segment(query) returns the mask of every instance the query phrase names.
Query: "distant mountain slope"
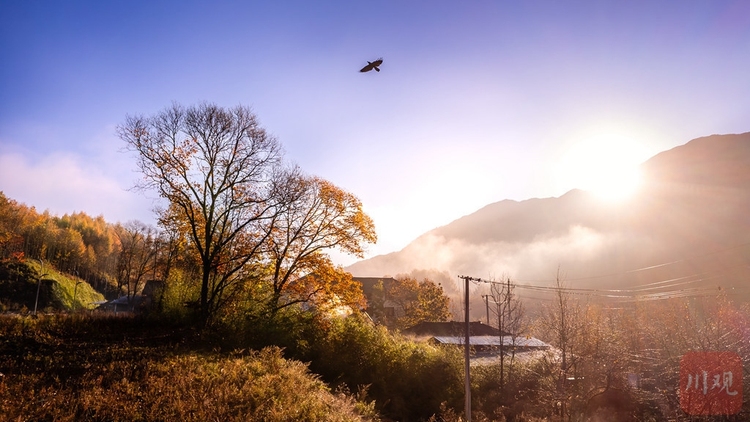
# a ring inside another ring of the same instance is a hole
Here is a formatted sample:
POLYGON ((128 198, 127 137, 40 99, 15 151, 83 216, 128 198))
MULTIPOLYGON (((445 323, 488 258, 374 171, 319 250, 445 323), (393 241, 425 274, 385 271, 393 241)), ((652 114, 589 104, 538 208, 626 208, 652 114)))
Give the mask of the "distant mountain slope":
POLYGON ((355 263, 347 269, 357 276, 380 276, 406 273, 416 270, 434 270, 455 276, 461 274, 485 278, 510 277, 521 282, 543 285, 550 284, 559 272, 575 287, 616 288, 649 285, 666 287, 666 293, 693 292, 697 289, 747 287, 750 279, 750 133, 736 135, 715 135, 696 139, 686 144, 658 154, 641 165, 645 182, 641 191, 627 202, 614 205, 602 202, 585 191, 573 190, 558 198, 531 199, 523 201, 505 200, 488 205, 474 213, 423 234, 402 250, 355 263))
POLYGON ((642 166, 647 177, 657 182, 713 186, 737 187, 744 190, 750 188, 750 133, 733 135, 715 135, 696 139, 686 144, 658 154, 647 161, 642 166))

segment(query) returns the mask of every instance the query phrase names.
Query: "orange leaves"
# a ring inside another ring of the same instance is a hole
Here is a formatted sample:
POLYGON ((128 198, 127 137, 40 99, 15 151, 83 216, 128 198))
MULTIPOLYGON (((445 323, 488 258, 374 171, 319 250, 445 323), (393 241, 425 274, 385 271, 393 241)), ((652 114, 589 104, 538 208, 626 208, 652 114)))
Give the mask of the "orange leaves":
POLYGON ((282 307, 293 301, 306 301, 310 291, 326 295, 337 294, 341 301, 354 303, 360 300, 355 286, 341 278, 332 268, 326 251, 335 249, 361 257, 365 244, 374 242, 376 238, 373 221, 362 211, 360 201, 353 195, 320 178, 301 175, 295 169, 285 175, 282 192, 286 202, 282 203, 268 241, 269 260, 274 266, 274 276, 272 281, 276 294, 272 308, 282 307), (345 289, 354 289, 351 296, 345 289), (313 273, 316 277, 301 277, 313 273))
POLYGON ((398 328, 403 329, 425 321, 446 321, 450 318, 449 303, 449 298, 445 295, 441 286, 428 279, 420 281, 410 277, 404 277, 391 284, 386 296, 401 307, 403 314, 397 318, 395 324, 398 328))
POLYGON ((319 309, 325 312, 336 312, 341 313, 344 307, 348 312, 363 309, 366 303, 360 284, 353 280, 351 274, 345 271, 339 266, 334 266, 328 257, 320 254, 314 254, 308 258, 305 266, 309 268, 311 272, 285 285, 284 291, 288 299, 297 298, 313 304, 319 309))
POLYGON ((175 104, 152 117, 129 117, 118 129, 119 137, 128 144, 129 149, 138 153, 138 164, 146 178, 142 187, 155 188, 170 204, 161 213, 160 222, 188 239, 196 258, 195 267, 201 268, 201 305, 204 315, 235 285, 246 283, 269 283, 272 309, 310 299, 310 291, 332 292, 347 284, 340 280, 303 288, 298 281, 302 276, 323 269, 328 265, 327 250, 336 249, 358 256, 363 256, 365 244, 375 242, 377 238, 372 220, 362 210, 362 204, 355 196, 320 178, 304 176, 296 167, 287 168, 283 165, 280 144, 262 128, 249 108, 240 106, 227 109, 208 103, 187 107, 175 104), (269 278, 243 276, 248 267, 269 266, 269 278))

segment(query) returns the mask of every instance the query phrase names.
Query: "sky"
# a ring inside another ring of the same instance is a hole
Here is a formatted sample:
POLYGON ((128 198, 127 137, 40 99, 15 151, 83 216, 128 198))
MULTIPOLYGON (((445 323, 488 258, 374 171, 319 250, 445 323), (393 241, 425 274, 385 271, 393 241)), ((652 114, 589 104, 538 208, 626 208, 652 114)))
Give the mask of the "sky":
MULTIPOLYGON (((288 160, 358 196, 376 225, 379 241, 368 248, 367 257, 398 251, 418 236, 499 200, 557 197, 571 189, 613 186, 606 173, 634 167, 655 154, 706 135, 750 132, 750 1, 388 1, 110 1, 43 1, 7 0, 0 3, 0 191, 13 200, 59 215, 82 211, 114 223, 138 220, 153 225, 156 195, 131 189, 140 176, 115 129, 129 115, 153 115, 175 102, 186 106, 206 101, 227 107, 241 104, 252 108, 263 126, 282 143, 288 160), (361 67, 382 56, 381 72, 359 73, 361 67)), ((345 265, 357 259, 334 254, 335 261, 345 265)))

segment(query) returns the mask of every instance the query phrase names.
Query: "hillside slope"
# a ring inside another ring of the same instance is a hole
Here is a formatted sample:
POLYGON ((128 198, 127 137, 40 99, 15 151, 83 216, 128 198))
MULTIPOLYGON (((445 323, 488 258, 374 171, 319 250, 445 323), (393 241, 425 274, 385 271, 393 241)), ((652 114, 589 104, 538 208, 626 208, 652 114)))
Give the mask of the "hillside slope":
POLYGON ((663 286, 652 293, 681 294, 705 293, 712 289, 744 288, 750 273, 750 133, 735 135, 716 135, 695 139, 686 144, 658 154, 641 165, 645 182, 640 191, 626 202, 617 204, 605 203, 584 191, 572 190, 561 197, 497 202, 422 235, 400 251, 358 262, 346 268, 356 276, 384 276, 430 269, 456 276, 462 273, 484 278, 510 277, 518 281, 539 285, 551 285, 559 271, 568 284, 583 288, 633 288, 637 286, 663 286))
POLYGON ((79 278, 60 272, 49 266, 43 268, 36 260, 27 260, 26 263, 9 261, 0 262, 0 310, 4 311, 33 310, 36 304, 39 311, 49 311, 56 310, 71 311, 95 308, 95 303, 104 300, 104 296, 87 283, 79 278))

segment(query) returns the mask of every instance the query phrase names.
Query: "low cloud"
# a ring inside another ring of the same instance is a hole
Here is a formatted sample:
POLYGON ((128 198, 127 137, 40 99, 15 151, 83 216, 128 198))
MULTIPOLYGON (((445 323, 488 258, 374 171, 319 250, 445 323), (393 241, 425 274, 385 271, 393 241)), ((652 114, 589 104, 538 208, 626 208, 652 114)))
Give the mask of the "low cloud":
MULTIPOLYGON (((516 283, 552 286, 559 270, 562 281, 576 279, 576 287, 594 284, 602 285, 612 280, 597 278, 588 281, 579 281, 583 278, 626 271, 633 268, 623 266, 632 264, 636 254, 647 254, 655 247, 648 238, 624 232, 604 232, 580 225, 571 225, 566 231, 556 234, 541 234, 526 242, 508 242, 498 241, 474 243, 459 239, 448 239, 430 232, 418 238, 400 252, 377 257, 352 265, 349 269, 355 276, 379 276, 401 274, 410 274, 419 278, 426 277, 441 283, 455 306, 460 310, 463 302, 463 285, 457 277, 463 275, 500 282, 508 277, 516 283)), ((489 285, 472 283, 470 287, 472 300, 471 306, 473 318, 483 316, 484 306, 481 295, 489 292, 489 285)), ((518 291, 522 295, 529 293, 518 291)))
POLYGON ((513 278, 554 278, 556 270, 559 266, 572 266, 595 260, 614 247, 620 245, 628 237, 620 233, 603 233, 587 227, 574 225, 561 235, 538 236, 530 242, 501 242, 472 243, 459 239, 447 239, 442 236, 428 233, 420 237, 398 253, 374 258, 373 260, 361 262, 353 266, 353 271, 371 272, 386 268, 395 273, 407 273, 415 269, 431 269, 436 271, 470 275, 483 278, 506 276, 513 278))

